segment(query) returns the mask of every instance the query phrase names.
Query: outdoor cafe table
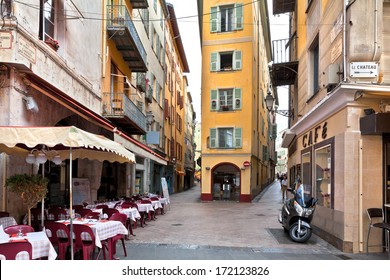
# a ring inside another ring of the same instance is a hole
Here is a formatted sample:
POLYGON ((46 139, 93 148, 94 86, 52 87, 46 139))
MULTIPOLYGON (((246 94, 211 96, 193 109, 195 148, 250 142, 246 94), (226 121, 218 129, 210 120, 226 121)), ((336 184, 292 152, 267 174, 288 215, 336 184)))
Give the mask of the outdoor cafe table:
MULTIPOLYGON (((44 231, 40 231, 38 232, 32 232, 28 233, 23 237, 11 237, 5 238, 3 236, 0 240, 0 243, 8 242, 12 242, 14 240, 19 240, 21 239, 32 244, 32 259, 37 259, 45 257, 48 257, 48 260, 55 260, 57 257, 57 253, 54 248, 44 231)), ((28 255, 22 253, 20 259, 28 259, 28 255)), ((0 260, 5 258, 1 255, 0 255, 0 260)))
POLYGON ((12 217, 4 217, 0 218, 0 225, 4 226, 2 227, 5 228, 9 226, 16 225, 17 225, 17 224, 16 220, 12 217))
MULTIPOLYGON (((77 218, 73 220, 73 224, 83 224, 91 227, 95 235, 95 245, 100 248, 103 247, 101 242, 105 240, 110 241, 109 239, 113 237, 118 234, 122 234, 127 235, 128 231, 124 225, 119 221, 103 220, 87 219, 83 219, 77 218)), ((65 221, 57 221, 68 225, 71 223, 67 220, 65 221)), ((109 252, 109 257, 112 258, 111 252, 109 252)), ((110 250, 110 244, 109 247, 110 250)))
POLYGON ((117 208, 117 210, 121 213, 126 214, 128 218, 134 222, 136 222, 136 220, 141 218, 141 217, 138 210, 135 208, 117 208))

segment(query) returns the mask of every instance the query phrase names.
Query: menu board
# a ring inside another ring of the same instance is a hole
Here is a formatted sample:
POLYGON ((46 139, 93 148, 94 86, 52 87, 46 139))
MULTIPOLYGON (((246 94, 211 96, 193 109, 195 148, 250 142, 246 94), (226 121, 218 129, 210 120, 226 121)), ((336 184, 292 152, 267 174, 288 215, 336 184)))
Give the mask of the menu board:
POLYGON ((167 182, 164 176, 163 178, 162 176, 161 180, 162 190, 164 198, 167 198, 169 202, 169 194, 167 182))
POLYGON ((84 200, 88 202, 89 203, 91 203, 91 201, 90 182, 88 178, 73 178, 72 181, 73 199, 73 203, 74 205, 81 204, 84 200))

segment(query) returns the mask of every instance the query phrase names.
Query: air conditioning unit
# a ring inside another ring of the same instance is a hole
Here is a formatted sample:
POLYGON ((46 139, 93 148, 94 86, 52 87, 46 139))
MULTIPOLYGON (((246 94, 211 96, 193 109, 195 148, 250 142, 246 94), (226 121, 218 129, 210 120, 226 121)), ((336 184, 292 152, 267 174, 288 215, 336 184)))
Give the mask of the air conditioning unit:
POLYGON ((323 86, 328 89, 333 87, 339 83, 340 83, 339 70, 339 65, 337 64, 330 64, 323 74, 324 76, 324 81, 323 86))

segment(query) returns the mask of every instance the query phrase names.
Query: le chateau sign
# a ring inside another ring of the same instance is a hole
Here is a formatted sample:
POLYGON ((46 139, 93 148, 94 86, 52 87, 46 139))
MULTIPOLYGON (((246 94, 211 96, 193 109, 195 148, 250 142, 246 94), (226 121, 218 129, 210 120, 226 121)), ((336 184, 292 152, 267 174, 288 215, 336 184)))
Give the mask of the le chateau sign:
POLYGON ((302 142, 303 148, 305 148, 317 143, 319 140, 323 140, 326 139, 327 135, 327 122, 324 122, 323 124, 316 127, 305 134, 304 134, 302 138, 302 142), (318 138, 322 137, 321 138, 321 139, 318 138))

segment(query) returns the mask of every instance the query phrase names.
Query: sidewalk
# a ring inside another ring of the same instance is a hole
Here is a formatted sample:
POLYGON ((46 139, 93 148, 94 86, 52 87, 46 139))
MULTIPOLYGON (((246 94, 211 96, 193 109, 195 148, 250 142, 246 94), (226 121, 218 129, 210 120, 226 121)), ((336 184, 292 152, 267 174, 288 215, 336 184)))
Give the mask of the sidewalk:
MULTIPOLYGON (((134 229, 134 236, 127 241, 128 255, 127 259, 227 259, 225 258, 242 259, 330 259, 336 260, 345 259, 387 259, 387 254, 345 254, 314 234, 308 242, 304 244, 292 242, 288 235, 283 230, 277 218, 282 205, 282 201, 279 182, 275 181, 271 184, 251 203, 241 203, 224 201, 200 202, 200 187, 196 186, 184 192, 171 195, 170 199, 171 203, 164 215, 158 215, 156 221, 149 221, 146 227, 134 229)), ((122 249, 118 244, 117 252, 119 257, 123 260, 122 249)))

